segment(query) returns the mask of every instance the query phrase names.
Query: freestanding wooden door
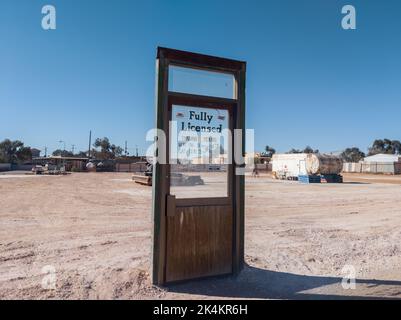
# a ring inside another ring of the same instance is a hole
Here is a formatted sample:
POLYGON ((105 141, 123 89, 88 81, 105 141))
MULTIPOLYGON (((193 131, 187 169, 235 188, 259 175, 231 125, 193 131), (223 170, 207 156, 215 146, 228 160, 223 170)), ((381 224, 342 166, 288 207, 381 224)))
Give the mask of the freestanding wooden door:
MULTIPOLYGON (((165 139, 158 138, 158 143, 166 143, 165 162, 160 161, 154 165, 153 188, 153 283, 162 284, 210 276, 236 274, 241 270, 243 264, 244 218, 244 176, 236 173, 244 164, 235 165, 234 152, 244 153, 243 141, 235 141, 234 129, 244 129, 244 119, 245 63, 231 60, 163 48, 159 48, 157 64, 158 77, 157 104, 157 128, 164 132, 165 139)), ((163 147, 158 144, 158 150, 163 147)))
MULTIPOLYGON (((213 141, 213 134, 208 135, 207 129, 225 132, 227 141, 231 139, 234 103, 226 105, 197 97, 180 97, 174 95, 170 97, 169 106, 170 121, 176 124, 176 129, 169 132, 169 146, 168 153, 170 162, 168 166, 168 180, 167 213, 166 230, 167 234, 166 245, 166 282, 170 282, 207 276, 228 274, 232 274, 233 244, 233 205, 231 180, 233 175, 231 161, 226 157, 233 152, 227 148, 232 148, 228 142, 226 148, 218 141, 213 141), (172 156, 175 148, 179 148, 180 144, 192 138, 197 141, 185 149, 184 162, 173 161, 181 155, 172 156), (206 132, 202 137, 196 130, 198 126, 199 131, 204 127, 206 132), (198 138, 203 139, 207 150, 202 150, 202 143, 198 138), (188 125, 193 127, 194 131, 187 131, 188 125)), ((222 138, 223 133, 217 132, 214 136, 218 138, 222 138)))

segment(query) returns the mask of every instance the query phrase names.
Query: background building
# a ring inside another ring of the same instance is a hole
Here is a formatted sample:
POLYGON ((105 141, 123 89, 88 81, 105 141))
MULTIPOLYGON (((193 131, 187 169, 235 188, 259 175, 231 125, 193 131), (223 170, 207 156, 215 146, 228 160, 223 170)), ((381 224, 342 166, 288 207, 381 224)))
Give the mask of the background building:
POLYGON ((343 172, 350 173, 363 173, 386 174, 401 174, 401 155, 383 154, 378 154, 366 157, 358 163, 344 163, 343 168, 343 172))

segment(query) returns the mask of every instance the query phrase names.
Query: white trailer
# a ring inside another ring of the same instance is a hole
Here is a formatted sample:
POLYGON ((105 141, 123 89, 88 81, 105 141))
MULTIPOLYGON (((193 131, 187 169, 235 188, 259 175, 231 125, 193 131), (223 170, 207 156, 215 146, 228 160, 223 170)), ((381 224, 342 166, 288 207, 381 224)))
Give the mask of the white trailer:
POLYGON ((298 175, 307 175, 306 166, 306 162, 307 154, 302 153, 300 154, 274 154, 272 158, 272 171, 275 178, 279 179, 294 180, 298 179, 298 175))
MULTIPOLYGON (((338 176, 342 170, 343 166, 343 163, 340 157, 332 155, 299 153, 301 154, 275 154, 272 158, 273 166, 272 170, 275 177, 279 179, 297 180, 299 176, 313 176, 317 175, 332 176, 338 176)), ((333 180, 332 177, 326 177, 326 181, 328 179, 333 180)))

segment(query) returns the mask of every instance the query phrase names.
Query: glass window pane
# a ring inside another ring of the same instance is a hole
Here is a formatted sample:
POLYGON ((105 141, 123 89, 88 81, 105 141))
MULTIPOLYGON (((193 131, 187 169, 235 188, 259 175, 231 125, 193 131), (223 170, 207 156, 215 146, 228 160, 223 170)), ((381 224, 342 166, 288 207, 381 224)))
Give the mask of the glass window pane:
POLYGON ((169 66, 169 91, 176 92, 209 96, 234 99, 235 97, 235 83, 234 76, 231 74, 208 71, 189 68, 174 66, 169 66))
POLYGON ((228 165, 230 161, 229 157, 230 143, 231 145, 229 130, 229 115, 227 110, 182 106, 174 105, 172 111, 171 133, 170 140, 170 167, 171 171, 170 186, 170 194, 174 195, 178 198, 193 198, 228 197, 228 165))

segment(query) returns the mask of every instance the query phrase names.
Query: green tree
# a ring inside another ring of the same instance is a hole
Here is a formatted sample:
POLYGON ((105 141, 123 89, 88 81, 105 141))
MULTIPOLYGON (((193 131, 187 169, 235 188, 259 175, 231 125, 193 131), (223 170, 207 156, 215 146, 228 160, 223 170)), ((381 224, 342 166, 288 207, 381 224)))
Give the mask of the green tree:
POLYGON ((102 138, 97 138, 94 143, 93 145, 96 149, 93 154, 94 157, 102 160, 113 159, 121 156, 123 152, 122 148, 116 145, 110 143, 109 139, 106 137, 102 138), (100 151, 96 150, 100 148, 100 151))
POLYGON ((17 150, 16 154, 17 160, 18 162, 31 161, 32 159, 32 152, 30 147, 25 147, 23 146, 17 150))
POLYGON ((320 152, 318 151, 320 150, 316 149, 315 150, 309 146, 306 146, 304 150, 301 152, 304 153, 311 154, 312 153, 316 154, 320 152))
POLYGON ((262 152, 262 154, 264 157, 268 157, 271 158, 276 152, 277 151, 273 148, 267 145, 265 148, 264 152, 262 152))
POLYGON ((51 154, 54 156, 71 157, 75 156, 74 155, 72 152, 65 150, 58 149, 56 150, 51 154))
POLYGON ((312 153, 316 154, 320 152, 318 151, 320 150, 316 149, 315 150, 309 146, 306 146, 303 150, 295 149, 293 148, 286 153, 290 154, 294 154, 307 153, 307 154, 312 153))
POLYGON ((23 142, 18 140, 12 141, 9 139, 4 139, 0 144, 0 162, 11 163, 18 163, 31 160, 32 156, 31 150, 29 147, 25 147, 23 142))
POLYGON ((110 148, 111 152, 113 156, 113 158, 120 157, 121 157, 123 153, 123 149, 119 146, 117 146, 113 144, 112 144, 110 148))
POLYGON ((360 149, 356 147, 351 147, 353 148, 348 148, 344 150, 341 154, 341 158, 342 158, 344 162, 358 162, 362 160, 365 156, 365 153, 360 150, 360 149))
POLYGON ((392 140, 388 139, 384 138, 386 139, 378 139, 374 141, 372 145, 369 149, 369 155, 373 155, 381 153, 388 154, 400 154, 401 152, 401 142, 398 140, 392 140))

